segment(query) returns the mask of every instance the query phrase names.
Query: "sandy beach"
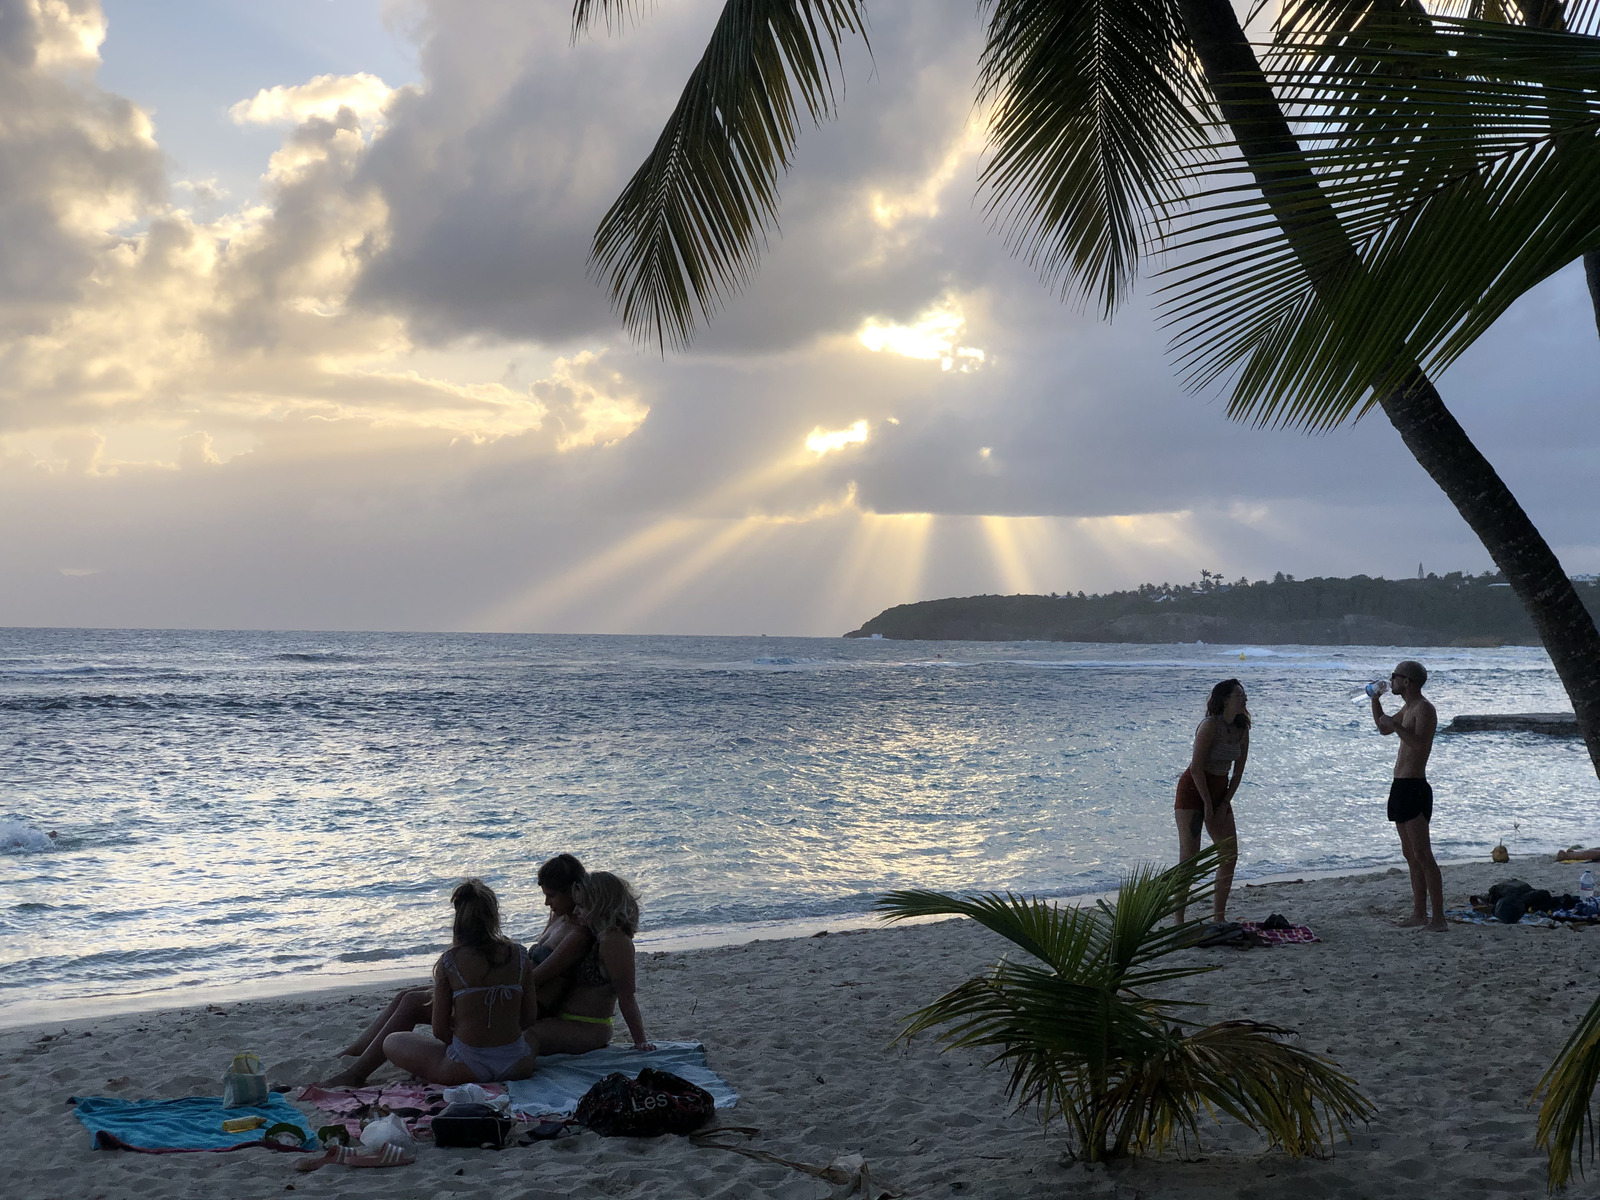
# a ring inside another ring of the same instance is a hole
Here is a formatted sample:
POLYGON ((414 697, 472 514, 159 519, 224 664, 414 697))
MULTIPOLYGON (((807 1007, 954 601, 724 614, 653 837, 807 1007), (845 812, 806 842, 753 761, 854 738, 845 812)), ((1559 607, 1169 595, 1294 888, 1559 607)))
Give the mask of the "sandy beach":
MULTIPOLYGON (((995 960, 1001 943, 966 921, 640 956, 640 993, 652 1037, 704 1040, 711 1064, 743 1094, 718 1123, 759 1128, 747 1145, 815 1165, 852 1152, 865 1156, 875 1188, 907 1196, 1308 1197, 1535 1197, 1546 1191, 1529 1094, 1597 987, 1593 970, 1600 929, 1453 926, 1443 935, 1393 927, 1410 905, 1406 876, 1394 868, 1383 873, 1239 889, 1229 915, 1258 919, 1275 910, 1315 928, 1322 943, 1269 949, 1196 951, 1221 969, 1175 989, 1212 1003, 1212 1018, 1245 1017, 1287 1025, 1354 1075, 1379 1112, 1328 1160, 1294 1162, 1236 1126, 1211 1129, 1202 1148, 1095 1170, 1064 1158, 1065 1136, 1006 1103, 1003 1074, 965 1053, 942 1053, 927 1039, 891 1048, 900 1017, 995 960)), ((390 1170, 294 1172, 295 1155, 258 1150, 161 1156, 94 1151, 66 1101, 70 1096, 170 1097, 217 1094, 217 1076, 238 1048, 258 1050, 274 1083, 307 1084, 334 1071, 336 1051, 388 993, 388 989, 303 995, 39 1026, 0 1033, 0 1116, 8 1133, 0 1158, 15 1195, 76 1200, 285 1195, 415 1198, 491 1194, 502 1200, 584 1196, 827 1197, 830 1186, 805 1174, 677 1139, 604 1139, 592 1134, 496 1152, 422 1149, 415 1165, 390 1170)), ((1572 890, 1581 867, 1524 861, 1445 868, 1447 907, 1507 876, 1556 890, 1572 890)))

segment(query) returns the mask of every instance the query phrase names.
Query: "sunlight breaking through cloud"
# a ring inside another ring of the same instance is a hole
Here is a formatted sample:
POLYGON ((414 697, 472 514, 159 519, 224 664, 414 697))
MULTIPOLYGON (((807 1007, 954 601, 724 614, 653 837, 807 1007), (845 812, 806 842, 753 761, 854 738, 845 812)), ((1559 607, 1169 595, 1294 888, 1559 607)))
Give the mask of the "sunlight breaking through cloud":
POLYGON ((923 312, 913 324, 905 325, 868 318, 856 336, 861 344, 874 353, 886 351, 917 360, 938 361, 942 371, 958 370, 964 373, 978 369, 985 362, 985 352, 980 348, 958 344, 966 326, 964 313, 954 297, 947 297, 923 312))
POLYGON ((379 77, 365 72, 347 76, 321 75, 304 84, 260 89, 254 97, 234 104, 228 111, 235 124, 299 124, 313 117, 334 120, 341 109, 348 109, 365 124, 377 119, 395 92, 379 77))
POLYGON ((820 458, 829 453, 840 450, 849 445, 866 443, 871 428, 865 419, 855 422, 846 429, 827 431, 818 426, 806 438, 806 447, 820 458))

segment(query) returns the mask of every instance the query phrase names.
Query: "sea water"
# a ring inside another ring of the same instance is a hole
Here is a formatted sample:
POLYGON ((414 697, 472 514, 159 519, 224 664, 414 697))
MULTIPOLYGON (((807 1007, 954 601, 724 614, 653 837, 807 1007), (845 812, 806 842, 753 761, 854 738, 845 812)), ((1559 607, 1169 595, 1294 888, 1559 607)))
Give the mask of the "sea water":
MULTIPOLYGON (((857 920, 886 889, 997 890, 1064 896, 1107 888, 1134 862, 1174 858, 1173 792, 1211 685, 1234 674, 1246 683, 1255 724, 1244 785, 1235 801, 1243 877, 1395 863, 1400 849, 1384 808, 1395 747, 1350 700, 1401 657, 1421 657, 1442 723, 1458 712, 1569 710, 1548 658, 1535 648, 1460 649, 933 643, 830 639, 0 630, 0 1017, 66 1000, 157 993, 151 1003, 178 1003, 204 984, 291 990, 389 966, 423 969, 447 938, 452 883, 478 874, 500 892, 509 931, 527 938, 543 924, 535 867, 559 850, 632 879, 644 899, 644 946, 857 920)), ((1440 858, 1480 857, 1502 836, 1515 857, 1600 838, 1599 789, 1580 742, 1529 734, 1441 735, 1430 769, 1437 797, 1431 835, 1440 858)))

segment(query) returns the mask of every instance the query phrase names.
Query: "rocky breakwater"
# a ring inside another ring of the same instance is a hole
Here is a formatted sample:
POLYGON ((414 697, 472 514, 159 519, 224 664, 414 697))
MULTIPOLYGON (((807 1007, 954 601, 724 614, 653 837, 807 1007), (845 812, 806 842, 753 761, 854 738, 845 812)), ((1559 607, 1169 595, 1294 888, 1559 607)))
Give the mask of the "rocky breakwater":
POLYGON ((1464 714, 1456 716, 1443 730, 1448 733, 1509 732, 1538 734, 1560 737, 1580 737, 1575 714, 1570 713, 1532 713, 1464 714))

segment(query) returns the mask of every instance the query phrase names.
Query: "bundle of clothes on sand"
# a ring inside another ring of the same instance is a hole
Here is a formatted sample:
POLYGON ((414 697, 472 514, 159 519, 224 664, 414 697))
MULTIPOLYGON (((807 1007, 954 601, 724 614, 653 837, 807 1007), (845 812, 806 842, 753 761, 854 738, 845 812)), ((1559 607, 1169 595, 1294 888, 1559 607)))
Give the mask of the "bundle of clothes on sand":
POLYGON ((1451 917, 1464 923, 1482 924, 1495 923, 1509 924, 1574 925, 1600 924, 1600 900, 1568 894, 1556 894, 1516 879, 1509 879, 1494 884, 1485 894, 1468 897, 1471 908, 1450 913, 1451 917))

